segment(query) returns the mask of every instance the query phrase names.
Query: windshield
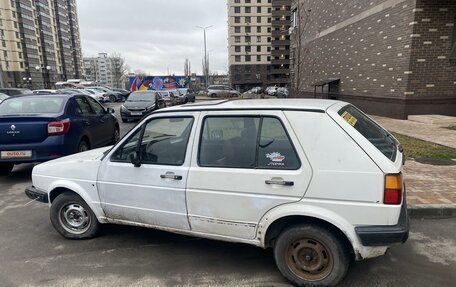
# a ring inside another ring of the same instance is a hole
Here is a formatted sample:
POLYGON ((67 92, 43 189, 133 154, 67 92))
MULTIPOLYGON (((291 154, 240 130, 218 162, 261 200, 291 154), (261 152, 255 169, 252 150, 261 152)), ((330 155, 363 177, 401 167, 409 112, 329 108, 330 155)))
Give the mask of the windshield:
POLYGON ((63 106, 65 102, 65 99, 61 97, 46 97, 35 96, 31 97, 26 97, 10 98, 4 101, 0 105, 0 115, 13 114, 30 114, 53 113, 59 113, 63 110, 63 106))
POLYGON ((356 108, 352 106, 348 105, 340 110, 339 114, 346 122, 352 126, 390 160, 394 161, 396 157, 397 147, 398 144, 394 138, 385 130, 356 108))
POLYGON ((128 97, 127 102, 155 102, 155 92, 134 92, 128 97))

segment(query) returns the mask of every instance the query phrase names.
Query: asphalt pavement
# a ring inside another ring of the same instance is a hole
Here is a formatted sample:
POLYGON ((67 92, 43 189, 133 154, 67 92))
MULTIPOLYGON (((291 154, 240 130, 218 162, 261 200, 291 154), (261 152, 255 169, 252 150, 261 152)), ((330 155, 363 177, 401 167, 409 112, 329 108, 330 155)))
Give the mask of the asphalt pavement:
MULTIPOLYGON (((100 236, 92 240, 76 241, 64 239, 53 228, 49 220, 49 210, 48 205, 29 200, 24 193, 24 188, 31 184, 31 172, 33 165, 18 165, 9 177, 0 177, 0 287, 7 286, 290 286, 276 268, 271 251, 247 245, 221 242, 178 235, 150 229, 124 226, 108 225, 104 227, 100 236)), ((410 238, 404 245, 393 246, 385 256, 360 262, 352 262, 347 276, 340 286, 454 286, 456 279, 456 218, 435 220, 412 220, 410 238)), ((135 123, 121 124, 121 130, 124 135, 135 123)), ((120 104, 115 104, 117 115, 120 104)))

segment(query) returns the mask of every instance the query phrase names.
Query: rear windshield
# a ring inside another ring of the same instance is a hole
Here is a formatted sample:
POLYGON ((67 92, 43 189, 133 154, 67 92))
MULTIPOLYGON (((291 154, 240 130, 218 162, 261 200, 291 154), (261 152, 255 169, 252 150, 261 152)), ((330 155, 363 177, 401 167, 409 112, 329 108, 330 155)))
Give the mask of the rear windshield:
POLYGON ((360 111, 354 107, 349 105, 343 108, 339 111, 339 115, 348 123, 352 126, 390 160, 394 161, 396 157, 397 143, 395 139, 385 130, 378 125, 368 117, 360 111))
POLYGON ((59 113, 63 110, 63 106, 66 100, 62 97, 46 96, 47 97, 39 96, 24 97, 10 98, 4 101, 0 105, 0 115, 13 114, 26 114, 49 113, 59 113))

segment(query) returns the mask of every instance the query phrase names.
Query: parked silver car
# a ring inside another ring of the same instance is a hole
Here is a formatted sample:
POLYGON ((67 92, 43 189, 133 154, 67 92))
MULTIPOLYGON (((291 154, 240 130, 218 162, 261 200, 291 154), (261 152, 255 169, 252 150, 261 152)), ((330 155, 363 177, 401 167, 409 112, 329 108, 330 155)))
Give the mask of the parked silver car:
POLYGON ((221 85, 210 85, 208 88, 207 94, 209 97, 228 98, 234 97, 238 97, 242 94, 236 90, 227 86, 221 85))

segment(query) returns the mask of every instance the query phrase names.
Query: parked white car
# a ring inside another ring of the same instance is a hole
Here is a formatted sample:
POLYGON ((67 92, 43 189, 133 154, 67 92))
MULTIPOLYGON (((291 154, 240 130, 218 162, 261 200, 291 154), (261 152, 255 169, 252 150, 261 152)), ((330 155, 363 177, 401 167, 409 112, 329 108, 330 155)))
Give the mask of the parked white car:
POLYGON ((66 238, 81 239, 94 237, 102 223, 111 223, 143 226, 200 237, 250 244, 264 248, 273 248, 276 262, 283 275, 296 285, 334 286, 346 275, 351 257, 358 260, 384 255, 390 244, 406 242, 408 235, 408 220, 402 174, 403 156, 402 149, 394 137, 355 107, 344 102, 324 100, 255 100, 215 101, 162 109, 146 117, 113 147, 98 149, 62 158, 35 166, 32 173, 33 185, 24 191, 29 197, 49 204, 51 221, 55 229, 66 238))

